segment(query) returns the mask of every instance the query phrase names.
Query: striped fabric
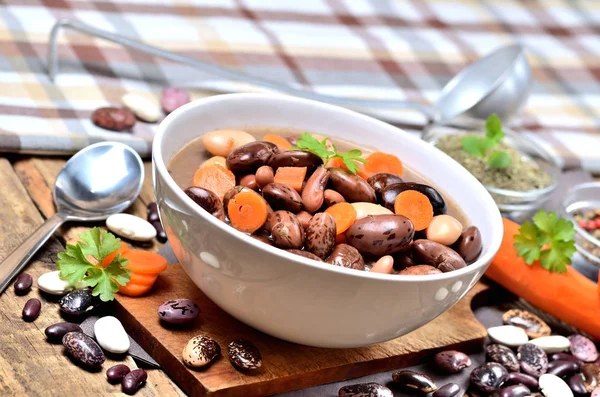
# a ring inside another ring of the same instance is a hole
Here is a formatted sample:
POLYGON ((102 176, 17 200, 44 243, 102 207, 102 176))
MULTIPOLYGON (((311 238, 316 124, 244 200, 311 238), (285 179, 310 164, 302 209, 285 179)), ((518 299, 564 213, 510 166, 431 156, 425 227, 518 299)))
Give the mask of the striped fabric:
MULTIPOLYGON (((325 94, 352 97, 403 99, 431 104, 447 81, 466 65, 501 45, 518 42, 526 46, 536 82, 526 109, 514 126, 553 150, 566 167, 580 165, 589 170, 600 172, 600 1, 585 0, 577 1, 557 0, 404 0, 99 0, 0 0, 0 150, 20 152, 72 152, 97 140, 112 139, 126 141, 144 155, 149 155, 151 135, 157 126, 138 122, 132 133, 114 133, 97 128, 88 120, 92 111, 99 106, 117 105, 125 92, 140 92, 157 96, 164 87, 173 85, 186 88, 196 97, 235 91, 256 91, 256 87, 221 80, 207 74, 69 31, 60 36, 59 51, 61 70, 55 84, 49 81, 46 71, 48 33, 57 18, 75 18, 93 26, 136 39, 195 58, 325 94)), ((420 115, 404 111, 381 111, 375 114, 418 133, 424 121, 420 115)))

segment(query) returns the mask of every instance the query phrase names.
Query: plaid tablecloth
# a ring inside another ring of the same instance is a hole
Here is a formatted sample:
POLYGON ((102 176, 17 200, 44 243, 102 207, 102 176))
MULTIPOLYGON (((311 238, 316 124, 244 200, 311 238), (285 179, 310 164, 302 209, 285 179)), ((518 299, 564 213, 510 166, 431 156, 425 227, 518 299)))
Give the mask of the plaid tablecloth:
MULTIPOLYGON (((96 107, 119 104, 122 94, 134 91, 158 96, 163 87, 174 85, 189 89, 195 98, 220 92, 255 90, 245 85, 228 82, 180 65, 164 61, 70 31, 61 35, 59 43, 60 73, 55 84, 49 81, 46 71, 48 33, 57 18, 75 18, 94 26, 199 59, 334 96, 407 99, 427 103, 435 101, 445 83, 463 67, 499 46, 517 41, 526 46, 536 82, 527 106, 516 127, 552 149, 565 165, 582 165, 590 171, 600 171, 600 1, 417 0, 403 1, 381 0, 123 0, 0 0, 0 149, 11 151, 71 152, 103 138, 126 141, 147 157, 155 125, 138 123, 131 134, 107 132, 93 125, 88 118, 96 107)), ((417 133, 423 121, 417 114, 390 111, 378 115, 417 133)))

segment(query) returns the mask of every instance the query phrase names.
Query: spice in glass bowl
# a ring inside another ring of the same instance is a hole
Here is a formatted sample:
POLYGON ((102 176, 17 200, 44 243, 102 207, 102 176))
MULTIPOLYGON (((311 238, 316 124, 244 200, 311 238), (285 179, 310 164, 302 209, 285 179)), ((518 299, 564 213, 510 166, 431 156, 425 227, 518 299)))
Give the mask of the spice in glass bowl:
POLYGON ((552 183, 552 177, 531 159, 513 147, 502 141, 504 134, 501 127, 500 121, 494 113, 486 122, 486 135, 465 132, 441 137, 436 143, 436 147, 446 153, 473 174, 483 185, 495 188, 518 191, 526 191, 545 188, 552 183))

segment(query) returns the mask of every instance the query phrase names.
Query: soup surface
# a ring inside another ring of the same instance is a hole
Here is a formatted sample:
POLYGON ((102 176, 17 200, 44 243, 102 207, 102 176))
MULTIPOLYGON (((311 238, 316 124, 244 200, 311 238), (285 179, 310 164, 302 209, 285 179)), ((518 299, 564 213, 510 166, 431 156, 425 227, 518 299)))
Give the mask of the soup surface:
MULTIPOLYGON (((210 164, 211 170, 219 171, 223 167, 228 168, 231 188, 225 192, 209 191, 212 176, 199 178, 201 166, 218 159, 208 150, 204 135, 190 142, 172 157, 167 168, 178 186, 199 205, 220 219, 264 242, 309 258, 354 269, 369 270, 393 273, 422 275, 456 270, 475 261, 481 250, 481 236, 454 201, 397 158, 390 156, 402 166, 401 176, 379 171, 367 179, 351 174, 337 166, 299 167, 294 164, 272 165, 271 159, 288 151, 269 143, 265 146, 276 153, 267 155, 268 161, 255 163, 264 154, 264 150, 255 156, 253 150, 263 147, 269 135, 284 141, 288 147, 307 131, 287 128, 261 127, 245 127, 246 139, 257 140, 228 151, 227 159, 220 158, 221 164, 210 164), (265 202, 268 211, 267 220, 261 227, 245 229, 235 224, 237 219, 249 219, 254 215, 249 215, 258 201, 265 202), (306 190, 315 188, 316 173, 324 174, 325 183, 314 191, 320 196, 319 206, 309 209, 306 190), (277 178, 282 168, 291 169, 291 175, 297 174, 298 168, 304 168, 305 177, 282 187, 277 178), (419 228, 420 206, 423 200, 430 212, 427 225, 419 228), (271 175, 271 182, 264 186, 257 183, 261 169, 267 167, 271 175), (341 179, 357 181, 356 188, 345 189, 335 183, 341 179), (369 189, 373 199, 361 200, 360 192, 369 189), (231 201, 243 196, 236 211, 232 213, 231 201), (281 202, 281 195, 297 197, 296 201, 281 202), (239 168, 239 161, 253 164, 251 168, 239 168), (323 239, 332 241, 327 249, 322 249, 323 239), (378 176, 384 181, 381 189, 376 187, 378 176), (328 190, 330 195, 340 200, 327 200, 328 190), (327 234, 333 221, 333 236, 327 234), (347 220, 349 209, 353 217, 347 220)), ((335 138, 328 138, 339 153, 359 148, 368 163, 371 154, 379 154, 378 149, 361 146, 335 138)), ((218 135, 221 129, 209 133, 218 135)), ((384 160, 380 167, 387 168, 384 160)))

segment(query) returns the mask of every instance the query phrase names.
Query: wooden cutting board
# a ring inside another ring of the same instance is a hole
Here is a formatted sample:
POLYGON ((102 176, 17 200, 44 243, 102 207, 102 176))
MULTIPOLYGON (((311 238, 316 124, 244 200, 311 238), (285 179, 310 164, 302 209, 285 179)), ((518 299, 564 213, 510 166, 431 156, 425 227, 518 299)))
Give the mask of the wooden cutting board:
POLYGON ((482 283, 477 284, 470 293, 447 312, 425 326, 409 334, 391 341, 367 347, 352 349, 329 349, 308 347, 286 342, 269 336, 243 324, 220 309, 195 286, 179 264, 169 266, 156 283, 151 294, 143 298, 130 298, 118 295, 118 315, 127 330, 141 346, 157 360, 165 370, 186 393, 196 396, 229 396, 244 397, 270 395, 413 365, 441 349, 456 348, 469 352, 481 347, 486 331, 473 315, 470 305, 474 296, 488 287, 482 283), (188 340, 199 334, 209 335, 219 343, 224 354, 205 370, 190 370, 181 362, 181 353, 188 340), (244 374, 235 370, 226 357, 226 345, 235 338, 244 338, 254 342, 263 355, 263 367, 256 374, 244 374), (196 322, 187 327, 166 326, 159 321, 157 309, 162 302, 175 298, 189 298, 199 305, 201 313, 196 322))

